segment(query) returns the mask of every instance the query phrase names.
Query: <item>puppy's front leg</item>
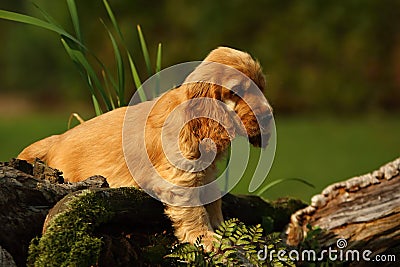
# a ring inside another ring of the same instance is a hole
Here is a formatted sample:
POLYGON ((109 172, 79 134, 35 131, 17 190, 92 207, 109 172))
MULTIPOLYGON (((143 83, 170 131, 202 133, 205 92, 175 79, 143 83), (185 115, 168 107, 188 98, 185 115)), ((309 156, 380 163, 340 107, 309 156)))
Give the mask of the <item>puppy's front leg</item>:
POLYGON ((202 239, 202 243, 207 251, 211 251, 213 247, 214 233, 211 226, 210 222, 209 217, 206 210, 203 206, 195 207, 187 207, 167 206, 164 212, 168 215, 172 222, 175 230, 175 235, 179 240, 181 242, 187 242, 194 243, 199 236, 203 236, 202 239))
POLYGON ((221 199, 219 199, 215 201, 211 203, 210 203, 205 206, 209 217, 212 228, 215 229, 219 227, 223 221, 223 217, 221 207, 222 202, 221 199))

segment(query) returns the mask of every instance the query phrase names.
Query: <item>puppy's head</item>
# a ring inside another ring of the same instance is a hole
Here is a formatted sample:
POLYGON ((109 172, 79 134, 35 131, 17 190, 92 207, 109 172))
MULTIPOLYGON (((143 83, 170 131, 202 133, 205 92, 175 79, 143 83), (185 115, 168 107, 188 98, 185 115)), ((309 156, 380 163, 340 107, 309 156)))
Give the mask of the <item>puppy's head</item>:
POLYGON ((193 84, 187 88, 187 97, 190 99, 202 97, 212 98, 221 101, 226 104, 228 116, 230 112, 235 112, 239 116, 230 116, 239 118, 241 122, 236 122, 236 130, 239 134, 248 136, 251 143, 256 146, 266 147, 269 135, 268 127, 272 118, 272 109, 263 94, 266 84, 265 79, 260 64, 247 53, 230 48, 224 47, 219 47, 211 52, 205 59, 188 77, 184 82, 193 84))

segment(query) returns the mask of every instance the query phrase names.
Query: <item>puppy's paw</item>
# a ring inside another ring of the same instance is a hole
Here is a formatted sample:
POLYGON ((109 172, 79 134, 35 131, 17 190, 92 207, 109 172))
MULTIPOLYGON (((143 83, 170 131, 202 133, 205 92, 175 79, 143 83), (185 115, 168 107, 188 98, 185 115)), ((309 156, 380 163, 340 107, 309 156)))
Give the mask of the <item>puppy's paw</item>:
POLYGON ((221 236, 211 231, 208 231, 206 235, 203 236, 201 240, 201 244, 203 247, 205 251, 210 252, 215 251, 215 249, 218 245, 218 237, 221 238, 221 236))

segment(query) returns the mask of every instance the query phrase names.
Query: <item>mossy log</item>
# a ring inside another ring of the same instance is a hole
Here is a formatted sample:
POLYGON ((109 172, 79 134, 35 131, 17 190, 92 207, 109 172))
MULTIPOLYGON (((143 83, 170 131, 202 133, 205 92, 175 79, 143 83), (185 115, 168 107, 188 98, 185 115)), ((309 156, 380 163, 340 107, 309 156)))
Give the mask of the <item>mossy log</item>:
MULTIPOLYGON (((78 228, 71 231, 84 230, 83 238, 77 244, 81 249, 72 249, 73 259, 84 257, 77 252, 89 252, 89 247, 95 250, 98 238, 102 240, 101 251, 98 266, 119 266, 159 264, 165 260, 161 257, 168 253, 168 249, 176 242, 170 222, 163 214, 163 205, 140 190, 129 188, 109 189, 105 178, 98 176, 90 178, 86 181, 74 184, 64 183, 58 171, 50 168, 37 161, 34 167, 23 161, 13 160, 8 163, 0 163, 0 223, 2 227, 0 234, 1 255, 11 255, 17 266, 25 266, 29 244, 34 237, 41 236, 44 224, 46 228, 62 214, 67 214, 66 218, 67 222, 59 227, 54 233, 67 228, 70 223, 78 228), (70 206, 75 200, 86 199, 92 197, 85 205, 70 206), (69 211, 77 211, 73 217, 69 211), (100 209, 95 209, 95 201, 100 209)), ((223 211, 225 218, 238 218, 246 224, 254 224, 261 223, 269 230, 282 231, 288 222, 292 213, 306 205, 299 200, 287 199, 269 203, 256 196, 236 196, 228 194, 223 199, 223 211)), ((40 242, 47 233, 41 239, 32 241, 30 264, 34 263, 35 259, 41 251, 40 242)), ((7 263, 4 257, 0 259, 0 267, 7 263)), ((57 247, 52 246, 52 250, 56 251, 57 247)), ((52 245, 56 243, 44 243, 52 245)))
POLYGON ((287 231, 287 243, 291 245, 298 245, 304 238, 312 227, 319 227, 323 230, 317 238, 322 248, 338 248, 336 243, 339 238, 346 240, 345 248, 350 250, 368 250, 372 251, 371 258, 378 254, 397 254, 398 260, 400 259, 400 158, 393 161, 370 173, 328 186, 322 193, 313 197, 311 205, 294 213, 291 217, 291 221, 287 231))
MULTIPOLYGON (((0 223, 1 227, 0 236, 0 244, 3 250, 7 251, 13 256, 15 263, 19 266, 25 266, 29 242, 42 231, 43 222, 49 210, 61 199, 69 193, 74 191, 92 187, 99 187, 109 186, 104 178, 99 176, 93 177, 83 182, 74 184, 62 184, 52 183, 63 180, 58 171, 47 167, 38 161, 34 167, 24 161, 12 160, 8 163, 0 163, 0 223), (45 178, 50 180, 42 180, 45 178)), ((2 266, 2 258, 0 258, 0 266, 2 266)))
MULTIPOLYGON (((163 214, 163 205, 142 191, 134 188, 117 188, 115 189, 93 189, 80 191, 72 193, 63 198, 49 213, 44 226, 45 232, 36 250, 40 251, 38 258, 43 257, 47 252, 50 256, 54 251, 51 244, 54 240, 48 240, 47 235, 53 239, 62 238, 69 235, 59 231, 60 227, 55 227, 59 222, 60 216, 67 218, 68 222, 63 222, 63 224, 80 228, 76 221, 82 222, 82 218, 87 218, 87 210, 109 210, 108 220, 95 216, 88 220, 88 224, 92 225, 99 221, 104 222, 90 233, 85 233, 94 236, 101 236, 106 243, 99 256, 98 266, 120 266, 166 264, 164 257, 169 251, 172 245, 177 242, 174 236, 170 221, 163 214), (76 207, 81 209, 89 195, 91 200, 87 208, 82 210, 83 214, 75 213, 76 207), (100 203, 100 208, 93 203, 100 203), (51 231, 56 231, 48 233, 47 228, 51 231), (118 261, 114 259, 125 259, 118 261)), ((236 196, 229 194, 223 198, 223 211, 225 218, 237 218, 248 225, 257 224, 263 224, 271 230, 282 231, 287 224, 291 213, 306 205, 298 200, 288 199, 269 203, 256 196, 236 196)), ((72 247, 64 247, 62 251, 70 251, 72 247)), ((50 261, 60 260, 59 255, 50 261)), ((59 240, 54 243, 65 243, 59 240)), ((71 260, 67 257, 63 262, 71 260)), ((70 263, 75 266, 75 261, 70 263)), ((82 238, 83 234, 78 236, 82 238)))
MULTIPOLYGON (((45 247, 53 252, 62 248, 56 234, 63 230, 69 242, 63 243, 72 243, 70 262, 76 259, 85 259, 89 266, 93 264, 89 261, 95 259, 98 266, 115 266, 165 264, 164 256, 175 241, 170 221, 163 215, 163 205, 140 190, 132 188, 109 189, 105 178, 97 176, 80 183, 72 184, 64 183, 58 171, 37 162, 34 167, 22 161, 14 160, 8 163, 0 163, 0 222, 2 226, 0 233, 0 266, 26 266, 28 247, 32 238, 41 235, 43 228, 50 227, 40 239, 34 240, 31 244, 31 266, 42 255, 45 247), (84 237, 76 242, 71 242, 71 236, 77 236, 84 237), (56 231, 50 229, 54 224, 56 231), (47 222, 43 223, 48 213, 47 222)), ((319 226, 323 231, 316 237, 321 248, 335 247, 338 237, 348 240, 348 249, 362 249, 367 248, 375 253, 390 253, 399 255, 400 241, 400 158, 371 173, 329 186, 320 194, 314 197, 310 206, 306 207, 301 201, 290 199, 281 200, 269 203, 256 196, 236 196, 228 194, 223 199, 223 212, 225 218, 238 218, 246 224, 255 224, 260 223, 269 231, 282 231, 290 220, 287 230, 287 242, 292 245, 298 245, 305 237, 309 231, 309 226, 319 226)))

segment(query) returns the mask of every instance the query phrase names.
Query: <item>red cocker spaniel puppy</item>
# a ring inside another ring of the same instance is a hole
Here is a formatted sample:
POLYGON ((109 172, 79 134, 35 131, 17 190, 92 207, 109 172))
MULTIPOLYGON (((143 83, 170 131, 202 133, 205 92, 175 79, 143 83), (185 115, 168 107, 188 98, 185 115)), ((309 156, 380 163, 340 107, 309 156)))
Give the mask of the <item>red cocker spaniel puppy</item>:
POLYGON ((182 242, 194 242, 200 235, 207 250, 213 249, 213 229, 223 221, 219 188, 213 185, 204 189, 205 185, 212 183, 216 176, 215 162, 227 149, 232 139, 238 135, 247 136, 250 143, 256 146, 266 147, 268 137, 268 126, 272 117, 272 109, 263 95, 265 79, 260 66, 249 54, 226 47, 221 47, 212 51, 205 59, 186 79, 182 85, 170 90, 153 100, 127 107, 119 108, 85 122, 59 135, 55 135, 39 141, 24 149, 17 158, 33 162, 37 158, 62 171, 66 180, 72 182, 80 181, 94 175, 103 175, 112 187, 133 186, 142 188, 163 201, 166 205, 165 211, 173 223, 176 237, 182 242))

